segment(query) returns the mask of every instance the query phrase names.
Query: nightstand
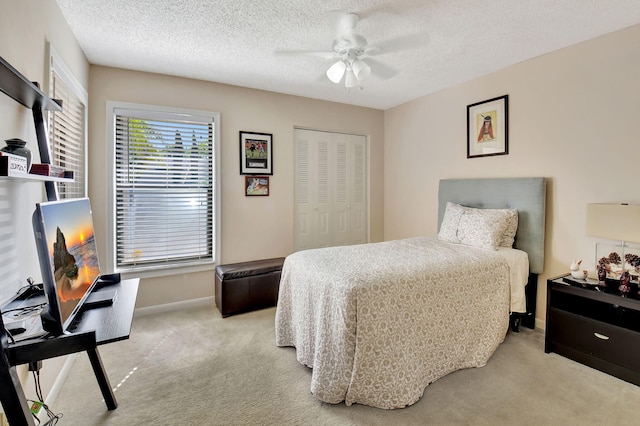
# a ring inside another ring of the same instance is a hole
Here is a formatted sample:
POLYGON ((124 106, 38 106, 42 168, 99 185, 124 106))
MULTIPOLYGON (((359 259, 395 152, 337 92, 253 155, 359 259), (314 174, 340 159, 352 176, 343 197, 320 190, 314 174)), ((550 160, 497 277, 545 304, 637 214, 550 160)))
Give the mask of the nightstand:
POLYGON ((622 297, 617 289, 617 283, 609 282, 607 288, 603 290, 596 285, 584 283, 572 279, 569 274, 547 280, 547 311, 545 341, 545 353, 553 352, 640 386, 640 301, 637 295, 638 288, 637 284, 633 286, 629 297, 622 297))

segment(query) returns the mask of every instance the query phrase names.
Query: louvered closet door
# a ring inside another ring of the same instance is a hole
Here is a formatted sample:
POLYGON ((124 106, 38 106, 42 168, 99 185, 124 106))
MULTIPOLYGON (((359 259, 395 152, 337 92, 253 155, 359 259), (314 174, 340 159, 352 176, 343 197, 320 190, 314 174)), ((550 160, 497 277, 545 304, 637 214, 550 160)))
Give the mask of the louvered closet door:
POLYGON ((368 223, 367 219, 368 215, 366 198, 367 192, 366 145, 366 138, 363 136, 354 136, 350 135, 349 149, 350 159, 349 163, 351 166, 349 173, 350 179, 350 200, 348 204, 350 220, 349 233, 349 244, 360 244, 368 242, 367 235, 368 223))
POLYGON ((360 136, 295 129, 296 163, 294 246, 294 250, 367 242, 366 186, 366 137, 360 136))

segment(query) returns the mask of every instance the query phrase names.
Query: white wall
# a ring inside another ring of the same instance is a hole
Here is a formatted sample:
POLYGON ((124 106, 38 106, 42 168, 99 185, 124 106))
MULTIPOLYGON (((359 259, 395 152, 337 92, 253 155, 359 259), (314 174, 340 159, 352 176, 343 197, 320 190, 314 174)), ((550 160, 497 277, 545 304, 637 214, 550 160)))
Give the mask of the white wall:
MULTIPOLYGON (((220 256, 221 263, 228 263, 284 256, 293 252, 293 212, 294 168, 293 135, 295 126, 323 130, 366 135, 369 139, 371 185, 370 196, 370 225, 371 241, 381 241, 383 236, 383 137, 384 115, 383 111, 183 78, 97 66, 91 66, 90 80, 89 153, 89 182, 99 254, 106 254, 106 195, 107 190, 105 106, 107 100, 185 108, 221 113, 221 145, 222 244, 220 256), (239 174, 239 134, 241 130, 273 134, 273 175, 270 179, 270 195, 266 197, 245 197, 243 176, 239 174)), ((181 273, 164 277, 142 278, 137 306, 144 307, 214 296, 214 269, 203 272, 181 273)))
MULTIPOLYGON (((48 82, 46 44, 50 41, 84 88, 88 86, 89 65, 83 53, 61 14, 54 0, 32 0, 26 1, 0 0, 0 55, 22 74, 32 81, 39 82, 41 87, 46 90, 48 82)), ((43 184, 39 182, 13 182, 0 182, 0 251, 3 261, 0 265, 0 274, 2 281, 0 288, 0 301, 4 301, 20 287, 26 284, 26 277, 31 276, 39 282, 41 277, 31 224, 31 216, 36 203, 44 199, 43 184)), ((31 110, 23 107, 0 92, 0 140, 16 137, 27 141, 35 162, 39 162, 38 149, 31 110)), ((45 361, 42 371, 42 386, 46 396, 51 387, 65 358, 58 358, 45 361)), ((18 375, 23 382, 28 397, 35 399, 33 388, 26 366, 19 366, 18 375)))
POLYGON ((545 270, 539 284, 537 319, 545 321, 546 278, 567 272, 573 258, 583 259, 586 268, 593 270, 595 266, 595 240, 585 237, 585 204, 595 202, 626 202, 640 205, 640 192, 637 187, 640 153, 638 126, 640 115, 640 25, 548 54, 385 111, 385 240, 418 235, 435 235, 437 231, 437 184, 441 178, 543 176, 548 178, 545 270), (466 159, 466 105, 509 94, 509 155, 466 159))

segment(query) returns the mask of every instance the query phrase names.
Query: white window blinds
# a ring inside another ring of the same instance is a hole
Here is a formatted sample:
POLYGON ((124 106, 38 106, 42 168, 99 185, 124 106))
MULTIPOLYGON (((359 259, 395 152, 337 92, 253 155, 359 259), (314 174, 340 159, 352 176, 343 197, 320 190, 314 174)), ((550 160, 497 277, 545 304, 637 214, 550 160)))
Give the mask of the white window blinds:
POLYGON ((56 71, 51 70, 51 94, 53 98, 62 100, 63 111, 51 113, 49 123, 51 164, 66 170, 74 172, 74 181, 70 183, 58 183, 58 195, 60 199, 69 198, 78 198, 86 196, 85 189, 86 170, 85 151, 85 105, 74 93, 56 71))
POLYGON ((115 266, 120 270, 203 263, 210 262, 214 259, 214 251, 213 136, 214 118, 115 108, 115 266))

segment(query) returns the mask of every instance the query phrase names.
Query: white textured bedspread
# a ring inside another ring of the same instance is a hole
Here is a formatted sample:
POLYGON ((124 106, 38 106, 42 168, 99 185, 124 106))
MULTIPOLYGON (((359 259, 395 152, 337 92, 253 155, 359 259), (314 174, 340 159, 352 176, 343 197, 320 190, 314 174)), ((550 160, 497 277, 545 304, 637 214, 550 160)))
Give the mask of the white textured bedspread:
POLYGON ((428 384, 456 370, 484 365, 505 337, 509 322, 510 294, 508 262, 496 252, 438 241, 434 238, 425 237, 353 246, 334 247, 297 252, 287 257, 283 267, 275 322, 277 346, 295 346, 298 362, 312 368, 311 392, 320 400, 329 403, 357 403, 388 409, 405 407, 414 403, 420 398, 428 384))

